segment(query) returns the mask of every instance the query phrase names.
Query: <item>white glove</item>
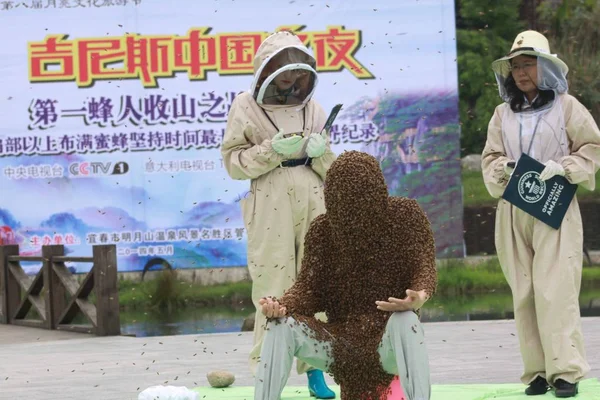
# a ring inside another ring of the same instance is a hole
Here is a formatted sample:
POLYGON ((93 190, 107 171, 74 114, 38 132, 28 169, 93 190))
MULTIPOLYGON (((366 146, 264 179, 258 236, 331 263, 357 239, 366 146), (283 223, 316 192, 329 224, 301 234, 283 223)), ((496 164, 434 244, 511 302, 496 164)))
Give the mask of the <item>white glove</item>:
POLYGON ((306 139, 300 135, 292 136, 284 139, 284 131, 280 130, 273 138, 271 142, 271 146, 276 152, 282 155, 287 156, 294 154, 300 151, 303 146, 306 139))
POLYGON ((313 133, 309 136, 308 143, 306 151, 308 156, 311 158, 316 158, 320 157, 325 153, 326 149, 326 132, 324 129, 321 134, 317 133, 313 133))
POLYGON ((514 167, 508 166, 508 163, 512 161, 506 161, 503 166, 504 171, 507 176, 511 176, 514 170, 514 167))
POLYGON ((558 175, 563 176, 565 176, 565 171, 563 167, 559 164, 552 160, 550 160, 545 164, 546 166, 540 175, 540 180, 545 181, 552 178, 553 177, 558 175))
POLYGON ((147 388, 138 395, 138 400, 199 400, 199 394, 190 390, 185 387, 167 386, 155 386, 147 388))

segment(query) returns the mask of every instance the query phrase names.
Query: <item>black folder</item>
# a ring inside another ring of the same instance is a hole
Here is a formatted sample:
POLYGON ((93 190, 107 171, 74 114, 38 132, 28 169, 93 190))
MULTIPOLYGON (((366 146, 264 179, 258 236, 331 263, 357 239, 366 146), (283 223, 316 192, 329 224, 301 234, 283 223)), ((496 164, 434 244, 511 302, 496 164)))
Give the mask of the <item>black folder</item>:
POLYGON ((569 183, 565 177, 555 176, 543 182, 538 178, 546 166, 524 153, 518 161, 512 175, 502 196, 505 200, 553 228, 558 230, 577 189, 577 185, 569 183))

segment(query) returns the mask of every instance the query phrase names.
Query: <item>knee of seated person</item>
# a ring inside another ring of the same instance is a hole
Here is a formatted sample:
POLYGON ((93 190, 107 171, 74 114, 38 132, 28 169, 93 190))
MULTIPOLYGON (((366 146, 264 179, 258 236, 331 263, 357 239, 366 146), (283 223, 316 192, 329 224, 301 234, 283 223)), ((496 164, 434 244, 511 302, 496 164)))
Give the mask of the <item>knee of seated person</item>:
POLYGON ((290 325, 296 323, 295 319, 292 317, 287 316, 289 317, 283 317, 275 319, 270 319, 267 324, 267 329, 268 331, 275 330, 282 330, 291 329, 290 325))
POLYGON ((419 322, 417 315, 412 311, 403 311, 399 312, 394 312, 391 316, 389 322, 394 325, 405 326, 411 326, 419 322))

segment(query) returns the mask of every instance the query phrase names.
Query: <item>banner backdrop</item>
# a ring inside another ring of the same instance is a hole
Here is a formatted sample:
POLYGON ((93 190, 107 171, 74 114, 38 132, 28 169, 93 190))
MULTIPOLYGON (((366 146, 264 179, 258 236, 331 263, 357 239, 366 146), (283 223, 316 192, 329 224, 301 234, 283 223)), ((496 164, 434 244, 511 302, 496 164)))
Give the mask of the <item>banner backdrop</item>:
MULTIPOLYGON (((316 56, 319 83, 314 96, 328 113, 337 102, 344 105, 330 133, 335 153, 353 149, 369 152, 380 160, 392 195, 410 196, 418 200, 430 217, 435 231, 439 257, 463 256, 462 214, 454 5, 453 0, 387 1, 325 1, 311 2, 268 0, 208 1, 188 0, 29 0, 0 2, 0 221, 0 242, 19 244, 25 255, 38 255, 45 244, 63 244, 72 255, 90 255, 93 244, 117 243, 120 271, 140 270, 159 257, 177 268, 219 268, 246 265, 246 237, 238 201, 249 188, 249 182, 230 180, 221 161, 220 146, 230 106, 237 93, 251 89, 254 51, 269 33, 283 28, 294 30, 316 56)), ((77 272, 86 272, 91 266, 77 265, 77 272)))

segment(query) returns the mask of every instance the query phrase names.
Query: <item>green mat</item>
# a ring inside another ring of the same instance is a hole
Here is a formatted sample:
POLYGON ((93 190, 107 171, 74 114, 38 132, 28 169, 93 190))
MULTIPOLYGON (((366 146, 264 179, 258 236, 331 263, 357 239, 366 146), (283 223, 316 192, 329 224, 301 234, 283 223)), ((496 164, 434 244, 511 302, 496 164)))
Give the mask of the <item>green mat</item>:
MULTIPOLYGON (((486 400, 490 399, 507 400, 529 400, 533 398, 524 394, 525 386, 520 384, 465 384, 463 385, 432 385, 432 400, 486 400)), ((194 391, 199 392, 201 400, 253 400, 254 387, 239 387, 234 386, 223 389, 219 389, 208 387, 195 388, 194 391)), ((596 379, 587 379, 579 384, 579 394, 573 399, 584 400, 600 400, 600 382, 596 379)), ((286 387, 280 400, 315 400, 309 396, 307 387, 286 387)), ((550 392, 543 396, 535 396, 536 400, 555 399, 554 393, 550 392)), ((334 386, 330 388, 336 392, 338 400, 339 400, 339 387, 334 386)))

